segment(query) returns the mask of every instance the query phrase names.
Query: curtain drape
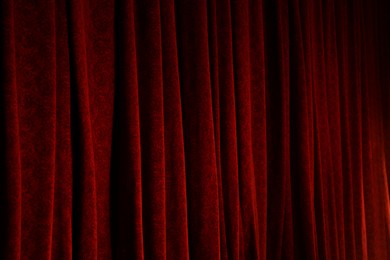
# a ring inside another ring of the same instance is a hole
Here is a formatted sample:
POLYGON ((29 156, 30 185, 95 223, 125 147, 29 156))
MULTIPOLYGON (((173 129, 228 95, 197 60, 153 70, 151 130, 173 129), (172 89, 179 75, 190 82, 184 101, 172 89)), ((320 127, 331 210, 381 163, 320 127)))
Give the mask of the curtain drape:
POLYGON ((390 204, 389 199, 390 169, 390 74, 389 3, 377 0, 160 0, 50 0, 44 1, 2 0, 0 13, 0 259, 319 259, 390 259, 390 204))

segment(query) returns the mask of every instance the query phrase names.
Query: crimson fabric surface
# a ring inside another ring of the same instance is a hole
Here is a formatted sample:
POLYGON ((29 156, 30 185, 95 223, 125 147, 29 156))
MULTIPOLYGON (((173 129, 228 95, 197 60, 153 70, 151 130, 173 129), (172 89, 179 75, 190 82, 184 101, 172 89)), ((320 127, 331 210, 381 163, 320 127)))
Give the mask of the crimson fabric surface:
POLYGON ((0 21, 0 259, 308 259, 390 259, 390 103, 390 70, 389 3, 377 0, 160 0, 49 0, 45 1, 1 0, 0 21))

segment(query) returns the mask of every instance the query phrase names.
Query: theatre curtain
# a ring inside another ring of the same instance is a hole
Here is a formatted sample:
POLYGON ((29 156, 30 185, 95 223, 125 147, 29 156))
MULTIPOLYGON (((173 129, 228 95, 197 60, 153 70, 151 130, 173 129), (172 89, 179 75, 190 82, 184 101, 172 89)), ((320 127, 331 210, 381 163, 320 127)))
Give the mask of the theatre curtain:
POLYGON ((390 71, 389 2, 376 0, 124 0, 49 0, 45 1, 1 0, 0 16, 0 259, 250 259, 365 259, 390 260, 390 205, 389 201, 390 165, 390 71))

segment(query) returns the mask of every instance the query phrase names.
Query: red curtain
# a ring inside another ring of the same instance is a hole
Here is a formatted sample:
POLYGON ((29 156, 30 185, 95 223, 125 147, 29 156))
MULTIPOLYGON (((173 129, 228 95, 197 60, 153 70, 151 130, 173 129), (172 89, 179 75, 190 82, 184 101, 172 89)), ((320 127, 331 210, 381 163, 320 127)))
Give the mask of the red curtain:
POLYGON ((0 259, 346 259, 390 259, 390 205, 389 201, 390 167, 390 70, 389 4, 378 0, 186 0, 50 0, 46 1, 2 0, 0 13, 0 259))

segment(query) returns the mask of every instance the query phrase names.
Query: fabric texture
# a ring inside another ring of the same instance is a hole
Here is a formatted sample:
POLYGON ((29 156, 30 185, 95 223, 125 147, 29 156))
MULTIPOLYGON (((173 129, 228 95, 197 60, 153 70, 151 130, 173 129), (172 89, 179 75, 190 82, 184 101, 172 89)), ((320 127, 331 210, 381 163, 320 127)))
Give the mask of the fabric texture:
POLYGON ((390 260, 390 105, 389 1, 369 0, 51 0, 43 1, 1 0, 0 10, 0 259, 249 259, 346 259, 390 260))

